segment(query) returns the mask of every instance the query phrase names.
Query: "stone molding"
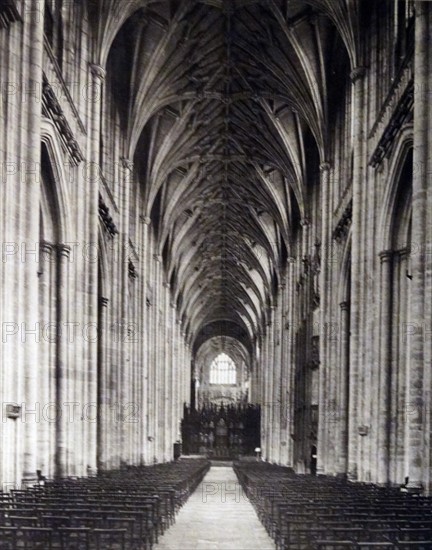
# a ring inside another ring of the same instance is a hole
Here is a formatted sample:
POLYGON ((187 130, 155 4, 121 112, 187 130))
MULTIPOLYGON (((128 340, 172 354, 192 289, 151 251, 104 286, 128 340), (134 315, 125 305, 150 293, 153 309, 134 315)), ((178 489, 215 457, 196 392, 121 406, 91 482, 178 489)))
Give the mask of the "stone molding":
POLYGON ((75 137, 57 98, 52 87, 49 82, 45 74, 43 74, 42 108, 43 115, 52 120, 66 149, 69 153, 75 165, 79 164, 84 160, 84 156, 75 137))
POLYGON ((343 213, 335 228, 333 232, 333 239, 340 243, 346 240, 351 226, 352 220, 352 201, 350 201, 343 213))
POLYGON ((119 233, 119 232, 116 226, 110 213, 110 209, 109 208, 104 201, 101 195, 99 195, 99 216, 102 222, 105 229, 110 236, 113 237, 119 233))

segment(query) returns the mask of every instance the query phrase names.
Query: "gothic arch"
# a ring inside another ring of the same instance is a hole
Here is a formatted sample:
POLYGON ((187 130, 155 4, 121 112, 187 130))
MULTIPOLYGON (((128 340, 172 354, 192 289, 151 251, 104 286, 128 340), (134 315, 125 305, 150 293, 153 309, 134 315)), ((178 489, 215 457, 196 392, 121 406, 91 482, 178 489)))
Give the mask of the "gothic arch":
POLYGON ((45 150, 46 159, 48 163, 51 174, 50 189, 51 200, 56 212, 58 237, 58 242, 63 243, 72 243, 72 236, 70 214, 70 195, 67 183, 67 178, 65 169, 66 163, 61 147, 54 123, 44 117, 41 123, 42 156, 45 150))
POLYGON ((412 195, 413 159, 412 128, 408 126, 404 130, 391 158, 389 169, 389 183, 385 191, 381 223, 382 247, 380 253, 380 312, 378 412, 379 416, 378 433, 379 459, 377 478, 378 484, 402 483, 407 475, 408 451, 406 447, 407 427, 403 412, 404 403, 408 402, 408 388, 407 384, 409 349, 410 342, 406 334, 411 295, 410 274, 412 195))
POLYGON ((382 212, 379 224, 379 229, 378 234, 381 235, 381 243, 380 250, 389 250, 392 248, 393 234, 392 229, 394 218, 394 214, 397 203, 401 183, 400 178, 407 161, 408 157, 412 152, 413 146, 413 126, 410 124, 404 127, 394 148, 388 163, 388 177, 387 184, 384 191, 382 212))
MULTIPOLYGON (((65 369, 70 360, 67 331, 70 320, 69 315, 70 293, 69 277, 71 269, 70 248, 73 243, 70 216, 70 198, 65 168, 66 163, 54 125, 49 120, 43 119, 41 125, 40 188, 40 226, 39 230, 40 252, 38 275, 39 279, 39 313, 41 332, 40 360, 41 370, 40 398, 43 403, 65 403, 69 400, 70 385, 65 369)), ((38 428, 38 467, 43 474, 51 477, 66 475, 71 472, 73 467, 67 452, 67 448, 73 437, 73 430, 65 421, 62 414, 55 414, 55 420, 41 422, 38 428)))

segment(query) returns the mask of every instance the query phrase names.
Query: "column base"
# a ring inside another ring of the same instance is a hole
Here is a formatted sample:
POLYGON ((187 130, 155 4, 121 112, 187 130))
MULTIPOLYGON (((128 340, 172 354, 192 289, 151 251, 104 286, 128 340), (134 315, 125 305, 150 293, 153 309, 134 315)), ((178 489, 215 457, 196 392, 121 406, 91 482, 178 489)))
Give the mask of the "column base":
POLYGON ((424 491, 424 487, 422 483, 421 482, 417 482, 413 481, 415 482, 408 482, 408 484, 403 487, 401 487, 401 491, 406 492, 412 494, 416 494, 421 495, 424 491))

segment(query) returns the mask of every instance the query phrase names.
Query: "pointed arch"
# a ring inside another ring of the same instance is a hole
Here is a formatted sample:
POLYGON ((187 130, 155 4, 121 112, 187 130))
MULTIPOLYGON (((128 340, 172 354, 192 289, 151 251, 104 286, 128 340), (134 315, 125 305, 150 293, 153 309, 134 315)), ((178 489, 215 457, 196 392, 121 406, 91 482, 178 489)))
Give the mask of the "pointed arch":
POLYGON ((380 325, 379 354, 380 360, 378 398, 379 423, 378 436, 380 448, 384 450, 379 458, 377 482, 384 484, 402 482, 408 473, 408 450, 406 446, 407 428, 401 404, 408 401, 408 381, 410 349, 410 342, 406 335, 406 330, 412 290, 410 272, 413 162, 413 150, 412 127, 406 126, 402 132, 389 163, 389 179, 384 194, 383 208, 380 223, 381 242, 380 261, 380 325))
POLYGON ((379 250, 390 250, 392 247, 393 234, 392 230, 394 214, 401 184, 400 178, 409 156, 412 152, 413 148, 413 125, 409 124, 404 127, 400 134, 389 161, 389 166, 388 171, 389 177, 384 192, 378 235, 381 235, 381 240, 379 250))
POLYGON ((50 179, 49 198, 55 211, 58 236, 58 242, 65 243, 69 243, 73 242, 70 215, 71 208, 70 193, 68 187, 68 181, 66 173, 66 166, 69 164, 63 153, 57 131, 53 122, 44 118, 41 123, 42 165, 44 160, 50 173, 50 179))

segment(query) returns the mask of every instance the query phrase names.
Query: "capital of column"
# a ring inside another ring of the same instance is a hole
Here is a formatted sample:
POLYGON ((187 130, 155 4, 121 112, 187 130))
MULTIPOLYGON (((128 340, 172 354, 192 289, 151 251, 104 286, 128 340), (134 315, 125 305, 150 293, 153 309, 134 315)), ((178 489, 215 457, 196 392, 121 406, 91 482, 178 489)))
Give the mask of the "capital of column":
POLYGON ((273 316, 275 308, 274 304, 268 307, 268 314, 266 322, 266 326, 271 326, 273 321, 273 316))
POLYGON ((48 242, 49 241, 41 241, 40 240, 39 247, 40 252, 50 255, 51 255, 52 252, 54 248, 54 246, 53 244, 48 242))
POLYGON ((410 250, 406 247, 397 251, 398 254, 402 259, 407 257, 410 253, 410 250))
POLYGON ((71 247, 68 245, 62 244, 58 244, 57 247, 58 254, 60 257, 69 258, 71 250, 71 247))
POLYGON ((380 251, 379 255, 381 262, 381 264, 388 262, 389 262, 392 260, 394 252, 391 250, 385 250, 381 252, 380 251))
POLYGON ((340 309, 343 311, 347 311, 349 308, 349 303, 348 301, 344 301, 339 304, 340 305, 340 309))
POLYGON ((366 73, 366 67, 362 66, 361 66, 354 68, 350 73, 350 77, 351 81, 353 84, 364 77, 366 73))
POLYGON ((142 223, 146 225, 150 225, 151 221, 151 218, 147 216, 140 216, 140 219, 142 223))
POLYGON ((331 165, 329 162, 325 161, 326 162, 322 162, 319 166, 320 173, 327 172, 331 169, 331 165))
POLYGON ((106 71, 102 66, 98 64, 90 63, 90 70, 93 77, 102 81, 105 79, 106 75, 106 71))
POLYGON ((154 253, 153 258, 157 263, 160 263, 162 260, 162 256, 157 254, 155 254, 154 253))
POLYGON ((310 221, 309 218, 305 217, 301 219, 300 224, 303 227, 308 227, 310 225, 310 221))
POLYGON ((163 287, 167 289, 170 289, 170 283, 168 282, 163 282, 163 287))

